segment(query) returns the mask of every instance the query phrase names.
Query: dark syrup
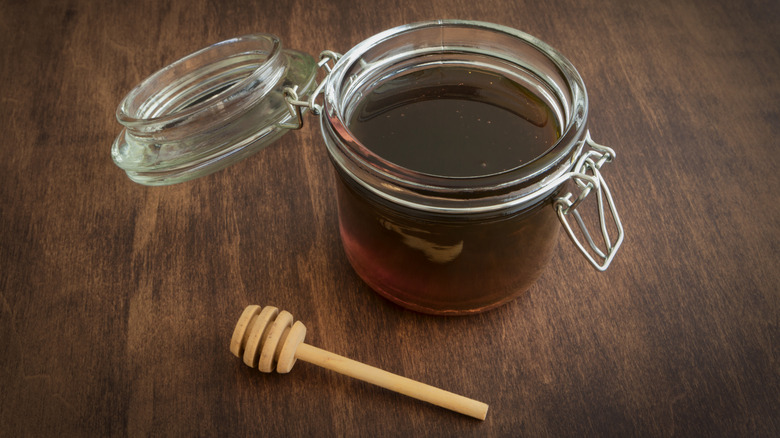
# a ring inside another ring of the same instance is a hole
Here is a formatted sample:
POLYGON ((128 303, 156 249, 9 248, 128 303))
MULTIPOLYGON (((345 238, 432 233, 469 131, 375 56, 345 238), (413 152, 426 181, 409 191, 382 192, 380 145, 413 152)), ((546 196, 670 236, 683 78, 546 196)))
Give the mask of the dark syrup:
MULTIPOLYGON (((548 198, 516 212, 500 212, 489 217, 435 215, 389 205, 348 178, 341 177, 338 184, 340 229, 346 253, 357 273, 376 291, 403 306, 427 313, 456 314, 482 311, 512 299, 525 290, 538 278, 556 246, 559 225, 548 198)), ((363 145, 387 161, 418 172, 449 177, 470 177, 492 174, 521 166, 544 153, 557 141, 559 129, 552 111, 535 95, 518 84, 492 73, 458 68, 432 68, 393 79, 376 88, 357 105, 350 118, 349 129, 363 145)))
POLYGON ((521 85, 495 73, 456 67, 437 67, 401 75, 375 88, 356 105, 349 120, 349 129, 364 146, 384 159, 405 168, 427 174, 451 177, 463 177, 487 175, 516 168, 543 154, 556 142, 559 136, 558 127, 551 109, 539 98, 521 85))

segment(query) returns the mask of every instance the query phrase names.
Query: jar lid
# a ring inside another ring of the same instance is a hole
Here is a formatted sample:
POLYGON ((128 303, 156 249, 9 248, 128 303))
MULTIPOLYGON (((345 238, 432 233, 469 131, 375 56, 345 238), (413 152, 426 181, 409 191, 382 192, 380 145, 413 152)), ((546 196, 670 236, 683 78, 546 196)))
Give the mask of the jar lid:
POLYGON ((112 144, 112 159, 133 181, 146 185, 166 185, 186 181, 214 172, 253 154, 267 146, 291 129, 294 117, 289 110, 284 95, 284 88, 297 87, 298 96, 308 96, 316 86, 317 63, 311 55, 282 48, 280 38, 267 34, 254 34, 220 42, 189 55, 154 73, 129 92, 117 109, 116 117, 125 128, 112 144))

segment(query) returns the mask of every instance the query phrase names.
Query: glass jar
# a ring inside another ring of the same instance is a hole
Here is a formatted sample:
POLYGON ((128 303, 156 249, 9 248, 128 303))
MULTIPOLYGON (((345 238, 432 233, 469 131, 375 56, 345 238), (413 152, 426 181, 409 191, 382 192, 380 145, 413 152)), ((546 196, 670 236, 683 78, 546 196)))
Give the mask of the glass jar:
POLYGON ((622 226, 600 168, 614 157, 614 151, 591 141, 587 130, 588 102, 583 80, 569 61, 542 41, 514 29, 482 22, 443 20, 401 26, 376 35, 356 45, 343 56, 324 51, 319 64, 300 52, 282 50, 277 38, 265 35, 246 37, 207 48, 153 75, 128 95, 117 113, 126 130, 113 145, 114 159, 134 180, 148 184, 165 184, 199 176, 265 146, 287 130, 300 127, 305 110, 319 115, 322 134, 334 166, 337 181, 340 234, 347 257, 360 277, 381 295, 407 308, 430 314, 465 314, 483 311, 507 302, 529 288, 542 273, 556 246, 560 224, 594 267, 605 271, 623 240, 622 226), (602 244, 596 244, 576 208, 591 192, 596 194, 602 244), (318 65, 329 70, 318 86, 313 80, 318 65), (169 148, 173 165, 159 159, 159 150, 169 148), (267 47, 254 51, 242 45, 245 39, 256 45, 261 40, 267 47), (158 169, 179 168, 172 179, 158 169), (137 159, 151 151, 158 154, 142 162, 137 159), (137 126, 162 127, 149 133, 137 126), (459 141, 473 133, 479 141, 459 141), (568 217, 574 217, 578 226, 572 227, 568 217), (189 124, 194 132, 182 131, 189 124))

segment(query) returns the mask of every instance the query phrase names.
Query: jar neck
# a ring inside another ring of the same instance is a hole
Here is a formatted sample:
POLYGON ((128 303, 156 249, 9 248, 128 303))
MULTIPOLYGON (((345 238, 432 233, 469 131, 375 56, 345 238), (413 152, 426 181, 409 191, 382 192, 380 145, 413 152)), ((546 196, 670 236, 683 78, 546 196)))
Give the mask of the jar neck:
POLYGON ((533 204, 558 189, 582 149, 587 117, 587 96, 582 79, 568 60, 541 41, 519 31, 491 24, 465 21, 436 21, 399 27, 377 35, 357 45, 340 59, 327 79, 321 128, 332 160, 341 172, 371 192, 393 203, 424 211, 459 214, 509 210, 533 204), (450 177, 426 174, 402 167, 383 158, 361 143, 350 130, 348 122, 359 100, 377 86, 412 68, 425 68, 425 66, 465 66, 499 74, 523 86, 544 101, 552 109, 562 132, 556 143, 543 154, 524 165, 494 174, 470 177, 450 177))

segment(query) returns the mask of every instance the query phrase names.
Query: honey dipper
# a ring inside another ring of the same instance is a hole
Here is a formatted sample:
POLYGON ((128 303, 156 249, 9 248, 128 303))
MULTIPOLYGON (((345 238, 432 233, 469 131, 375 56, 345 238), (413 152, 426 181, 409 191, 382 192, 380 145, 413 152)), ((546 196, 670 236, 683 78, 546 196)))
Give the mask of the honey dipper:
POLYGON ((257 305, 251 305, 245 308, 237 323, 230 344, 230 350, 236 356, 243 359, 244 363, 263 372, 272 372, 275 366, 278 373, 288 373, 295 363, 299 359, 378 386, 466 415, 482 420, 487 416, 488 404, 471 399, 376 368, 303 343, 307 328, 299 321, 293 322, 293 316, 288 312, 271 306, 261 307, 257 305))

